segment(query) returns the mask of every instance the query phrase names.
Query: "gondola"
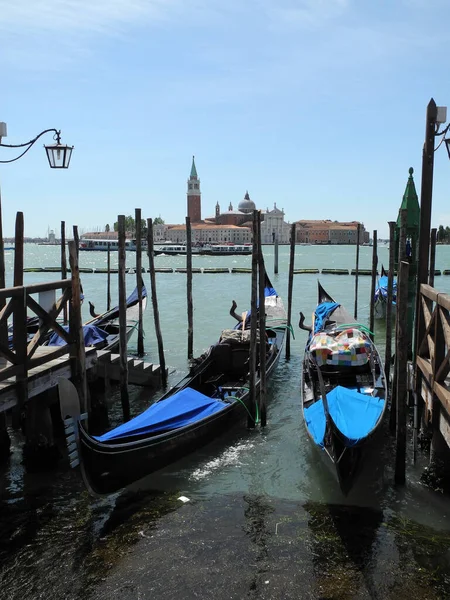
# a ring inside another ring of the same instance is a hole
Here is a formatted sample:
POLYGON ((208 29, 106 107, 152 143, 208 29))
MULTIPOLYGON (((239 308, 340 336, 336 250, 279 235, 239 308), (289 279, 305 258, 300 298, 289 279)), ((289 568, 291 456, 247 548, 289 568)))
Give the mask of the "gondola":
MULTIPOLYGON (((382 265, 380 278, 378 278, 377 285, 375 289, 374 300, 374 312, 375 318, 380 319, 386 318, 386 311, 388 296, 388 274, 382 265)), ((394 277, 393 282, 392 304, 393 314, 395 314, 396 305, 397 283, 394 277)))
MULTIPOLYGON (((87 321, 83 326, 83 334, 86 347, 94 347, 98 350, 100 349, 113 351, 119 347, 119 307, 117 306, 87 321)), ((128 341, 138 325, 139 313, 138 288, 136 287, 126 300, 126 336, 128 341)), ((55 331, 44 344, 54 346, 63 345, 66 343, 55 331)), ((147 300, 147 289, 142 281, 142 310, 145 311, 147 300)))
MULTIPOLYGON (((226 429, 250 413, 249 372, 250 332, 239 323, 236 328, 222 331, 219 341, 210 347, 205 354, 192 364, 189 374, 146 410, 131 420, 100 436, 91 436, 80 420, 76 394, 72 385, 68 380, 60 380, 60 399, 62 416, 76 419, 79 423, 75 432, 78 442, 79 458, 85 481, 89 489, 98 494, 104 494, 114 492, 186 455, 222 434, 226 429)), ((285 308, 270 282, 266 277, 265 294, 266 332, 266 376, 271 376, 279 360, 287 325, 285 308)), ((260 389, 260 380, 258 372, 255 379, 256 392, 260 389)), ((249 323, 249 313, 243 323, 249 323)))
POLYGON ((386 409, 386 381, 382 361, 366 327, 355 322, 343 307, 328 294, 318 283, 318 303, 313 316, 313 323, 306 345, 303 364, 302 405, 304 420, 309 437, 337 479, 344 494, 348 494, 362 469, 370 449, 376 446, 376 439, 380 433, 386 409))

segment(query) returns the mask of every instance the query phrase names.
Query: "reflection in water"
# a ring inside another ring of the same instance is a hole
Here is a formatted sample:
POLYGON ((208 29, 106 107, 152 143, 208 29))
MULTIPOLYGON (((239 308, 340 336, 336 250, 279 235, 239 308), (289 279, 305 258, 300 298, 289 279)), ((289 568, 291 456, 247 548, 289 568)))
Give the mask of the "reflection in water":
POLYGON ((244 531, 251 541, 255 556, 256 568, 250 586, 252 592, 256 591, 259 579, 269 568, 268 545, 270 534, 267 521, 269 516, 274 510, 267 500, 264 496, 249 495, 244 496, 244 501, 247 506, 244 511, 245 520, 244 531))
POLYGON ((366 508, 351 507, 343 505, 329 505, 317 503, 308 503, 303 506, 309 515, 308 525, 311 536, 311 546, 318 593, 321 598, 352 598, 363 589, 370 594, 369 598, 378 598, 375 591, 371 575, 373 564, 373 556, 375 539, 383 518, 383 512, 366 508))

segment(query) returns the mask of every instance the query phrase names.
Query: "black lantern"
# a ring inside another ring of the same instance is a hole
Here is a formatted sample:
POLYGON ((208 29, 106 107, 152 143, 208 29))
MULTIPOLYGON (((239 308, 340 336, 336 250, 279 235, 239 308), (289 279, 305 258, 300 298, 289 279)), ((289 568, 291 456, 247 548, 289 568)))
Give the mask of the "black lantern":
POLYGON ((54 133, 54 139, 56 143, 44 146, 46 151, 50 167, 53 168, 65 169, 69 167, 73 146, 62 145, 60 138, 60 130, 53 129, 47 129, 38 134, 36 137, 28 142, 21 144, 5 144, 1 142, 2 137, 6 136, 6 123, 0 123, 0 147, 11 148, 25 148, 19 155, 14 158, 6 160, 0 160, 0 164, 12 163, 18 160, 25 155, 40 137, 47 133, 52 132, 54 133))
POLYGON ((60 138, 60 131, 57 131, 54 137, 56 144, 44 146, 46 151, 49 164, 51 168, 68 168, 70 162, 73 146, 62 145, 60 138))
POLYGON ((45 148, 50 167, 55 168, 67 169, 69 165, 73 148, 72 146, 63 145, 59 143, 52 145, 46 145, 45 148))

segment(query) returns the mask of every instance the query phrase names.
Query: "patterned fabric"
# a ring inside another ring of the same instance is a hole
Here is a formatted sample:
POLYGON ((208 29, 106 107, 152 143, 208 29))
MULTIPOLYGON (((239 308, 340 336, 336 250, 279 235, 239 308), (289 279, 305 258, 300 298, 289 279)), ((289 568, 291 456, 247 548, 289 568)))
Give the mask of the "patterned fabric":
POLYGON ((371 346, 370 341, 364 333, 357 329, 348 329, 334 334, 322 332, 316 334, 312 337, 309 349, 311 354, 314 356, 318 366, 330 365, 347 367, 365 365, 368 361, 368 352, 371 346))

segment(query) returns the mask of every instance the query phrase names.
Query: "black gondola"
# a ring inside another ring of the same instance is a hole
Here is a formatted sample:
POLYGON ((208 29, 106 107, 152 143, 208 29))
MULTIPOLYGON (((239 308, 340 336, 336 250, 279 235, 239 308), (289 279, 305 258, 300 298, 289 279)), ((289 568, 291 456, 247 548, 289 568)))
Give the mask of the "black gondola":
MULTIPOLYGON (((249 371, 250 331, 243 329, 241 322, 235 329, 223 331, 219 342, 215 344, 192 366, 189 374, 145 411, 133 419, 100 436, 91 436, 80 422, 78 400, 74 396, 74 388, 68 380, 61 380, 60 385, 61 414, 78 420, 79 424, 75 429, 79 454, 74 463, 80 461, 85 480, 90 489, 101 494, 113 492, 161 468, 193 451, 224 432, 227 428, 247 415, 250 407, 249 371)), ((283 303, 267 278, 265 290, 266 332, 266 373, 269 377, 278 363, 287 325, 283 303)), ((255 388, 259 391, 260 379, 257 373, 255 388)))
POLYGON ((302 406, 305 424, 309 437, 337 478, 341 488, 345 495, 349 492, 362 468, 366 454, 380 430, 386 409, 386 383, 382 360, 367 328, 355 322, 343 307, 342 308, 318 283, 318 304, 314 313, 312 329, 307 341, 303 363, 302 406))
MULTIPOLYGON (((388 273, 382 264, 381 274, 377 281, 377 285, 375 289, 374 300, 374 314, 377 319, 386 319, 386 314, 388 298, 388 273)), ((395 315, 396 306, 397 284, 396 278, 393 279, 392 304, 393 315, 395 315)))
MULTIPOLYGON (((83 326, 83 333, 86 347, 94 347, 98 349, 114 351, 119 345, 119 306, 109 310, 86 322, 83 326)), ((137 328, 139 319, 139 311, 138 288, 136 287, 126 300, 126 336, 128 341, 137 328)), ((45 344, 48 345, 62 345, 66 343, 57 333, 53 333, 45 344)), ((142 310, 145 311, 147 300, 147 289, 142 281, 142 310)))

